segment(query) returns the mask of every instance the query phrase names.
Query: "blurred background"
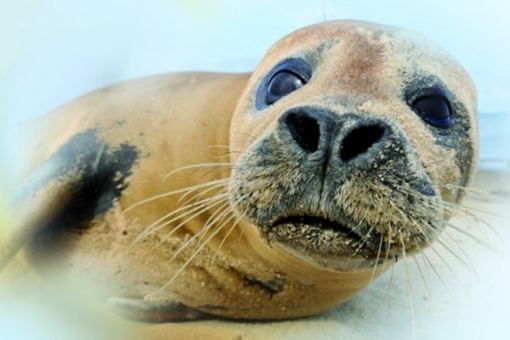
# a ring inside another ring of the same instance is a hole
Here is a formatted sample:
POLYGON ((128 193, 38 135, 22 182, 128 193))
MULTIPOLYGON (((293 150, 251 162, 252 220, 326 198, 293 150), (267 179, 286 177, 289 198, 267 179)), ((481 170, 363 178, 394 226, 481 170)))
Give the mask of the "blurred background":
MULTIPOLYGON (((250 72, 273 43, 283 36, 301 27, 326 20, 345 19, 367 20, 404 27, 420 32, 443 47, 459 60, 471 75, 478 88, 481 138, 480 169, 510 170, 510 67, 510 4, 502 0, 417 0, 413 1, 399 0, 364 1, 344 0, 103 0, 0 0, 0 190, 11 189, 17 170, 15 165, 23 157, 15 128, 83 94, 103 86, 124 80, 158 73, 195 70, 230 72, 250 72)), ((430 305, 436 309, 433 323, 420 319, 419 312, 425 320, 430 316, 428 303, 415 306, 417 338, 452 339, 461 334, 466 338, 482 338, 485 333, 510 334, 507 305, 508 293, 502 301, 500 292, 507 291, 507 275, 501 272, 502 263, 473 255, 483 273, 484 264, 492 261, 494 270, 502 275, 495 285, 494 294, 490 289, 476 290, 479 281, 468 279, 452 280, 448 286, 453 292, 444 299, 440 298, 430 305), (450 302, 463 303, 465 295, 472 299, 459 307, 450 302)), ((349 322, 353 329, 363 329, 373 336, 392 327, 396 329, 405 324, 409 330, 409 307, 405 300, 400 309, 384 309, 376 317, 376 326, 367 324, 372 315, 356 320, 358 314, 347 311, 344 315, 353 315, 349 322)), ((338 314, 330 314, 325 323, 338 323, 338 314)), ((439 291, 449 290, 439 284, 439 291)), ((359 305, 351 304, 344 308, 353 308, 359 305)))

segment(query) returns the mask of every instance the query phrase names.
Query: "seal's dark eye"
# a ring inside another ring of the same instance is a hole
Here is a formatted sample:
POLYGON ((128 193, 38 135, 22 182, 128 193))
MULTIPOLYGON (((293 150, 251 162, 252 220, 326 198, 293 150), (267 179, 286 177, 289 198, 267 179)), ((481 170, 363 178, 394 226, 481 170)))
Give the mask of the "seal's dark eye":
POLYGON ((305 82, 302 78, 295 74, 288 71, 284 70, 280 71, 273 76, 270 81, 267 88, 267 96, 266 100, 268 104, 272 104, 281 98, 287 95, 303 86, 305 82))
POLYGON ((262 80, 256 94, 255 101, 255 106, 258 110, 262 110, 270 106, 279 100, 304 86, 311 81, 313 70, 311 65, 304 58, 290 58, 282 61, 272 68, 262 80))
POLYGON ((432 125, 439 128, 447 128, 452 125, 451 111, 451 107, 449 101, 444 97, 440 95, 427 95, 425 96, 419 97, 413 101, 412 106, 413 109, 423 120, 432 125))

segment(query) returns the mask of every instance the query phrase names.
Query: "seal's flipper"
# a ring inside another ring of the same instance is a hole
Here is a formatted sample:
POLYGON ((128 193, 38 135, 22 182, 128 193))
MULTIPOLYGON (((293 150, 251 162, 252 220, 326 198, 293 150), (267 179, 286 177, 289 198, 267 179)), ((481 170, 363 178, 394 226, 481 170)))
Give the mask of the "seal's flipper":
POLYGON ((116 297, 110 297, 106 301, 111 310, 125 317, 132 319, 148 322, 152 322, 156 323, 201 320, 212 318, 209 314, 204 313, 175 301, 170 300, 158 301, 152 301, 140 299, 116 297))
POLYGON ((46 171, 45 167, 43 166, 37 169, 20 188, 16 193, 12 202, 9 213, 8 225, 2 226, 1 230, 0 245, 0 270, 6 265, 34 234, 53 220, 64 209, 71 199, 73 193, 68 189, 76 183, 76 177, 72 176, 62 176, 58 179, 51 180, 40 186, 33 186, 33 183, 38 181, 46 171))
POLYGON ((61 215, 68 211, 78 222, 89 220, 108 211, 125 187, 124 179, 130 174, 131 168, 138 156, 137 149, 129 144, 123 144, 112 146, 100 140, 97 136, 96 130, 92 129, 73 136, 44 162, 39 165, 23 183, 13 197, 11 209, 12 221, 11 225, 3 228, 0 240, 0 270, 31 237, 61 215))

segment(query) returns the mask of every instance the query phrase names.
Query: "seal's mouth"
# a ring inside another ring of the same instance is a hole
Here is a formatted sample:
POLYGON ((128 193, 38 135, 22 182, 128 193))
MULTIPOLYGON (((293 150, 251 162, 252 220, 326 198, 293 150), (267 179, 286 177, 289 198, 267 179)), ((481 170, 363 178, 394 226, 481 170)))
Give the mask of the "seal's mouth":
POLYGON ((298 227, 317 229, 325 231, 330 230, 346 238, 350 238, 354 241, 361 241, 361 236, 357 234, 350 228, 336 221, 332 221, 321 217, 313 216, 308 216, 290 216, 279 219, 274 223, 272 227, 275 228, 283 227, 286 225, 292 225, 298 227))
POLYGON ((258 228, 262 236, 270 246, 273 242, 283 247, 287 251, 304 260, 329 268, 341 270, 350 270, 354 268, 373 267, 374 263, 378 258, 380 237, 372 234, 371 236, 361 234, 361 227, 351 227, 341 222, 318 216, 302 215, 292 215, 276 219, 277 220, 269 226, 258 228))
POLYGON ((278 219, 270 226, 261 229, 262 233, 265 234, 269 242, 274 241, 296 247, 309 253, 321 254, 327 256, 337 256, 341 255, 354 256, 361 255, 365 257, 372 255, 375 249, 371 246, 374 237, 367 237, 356 232, 356 228, 351 228, 340 222, 318 216, 302 215, 293 215, 278 219))

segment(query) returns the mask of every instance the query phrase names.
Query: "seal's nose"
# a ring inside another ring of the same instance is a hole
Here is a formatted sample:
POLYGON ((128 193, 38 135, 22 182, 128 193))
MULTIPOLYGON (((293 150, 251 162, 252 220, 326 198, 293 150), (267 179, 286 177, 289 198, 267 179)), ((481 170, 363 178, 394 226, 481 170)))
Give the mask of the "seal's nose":
POLYGON ((340 161, 346 163, 368 152, 370 148, 380 142, 387 130, 385 126, 376 120, 372 121, 368 121, 357 116, 350 114, 340 117, 332 113, 325 111, 316 112, 312 110, 301 109, 289 112, 283 117, 282 121, 284 128, 289 133, 293 140, 300 149, 309 153, 313 153, 321 149, 326 152, 332 148, 332 143, 339 143, 340 147, 335 148, 340 161))
POLYGON ((309 115, 305 112, 299 111, 288 114, 285 118, 285 124, 295 142, 305 151, 312 153, 318 150, 321 133, 319 124, 316 118, 309 115))
POLYGON ((385 128, 376 124, 361 126, 353 129, 345 136, 341 142, 340 153, 340 159, 344 162, 348 162, 356 157, 365 153, 375 144, 376 144, 381 140, 385 133, 385 128))

